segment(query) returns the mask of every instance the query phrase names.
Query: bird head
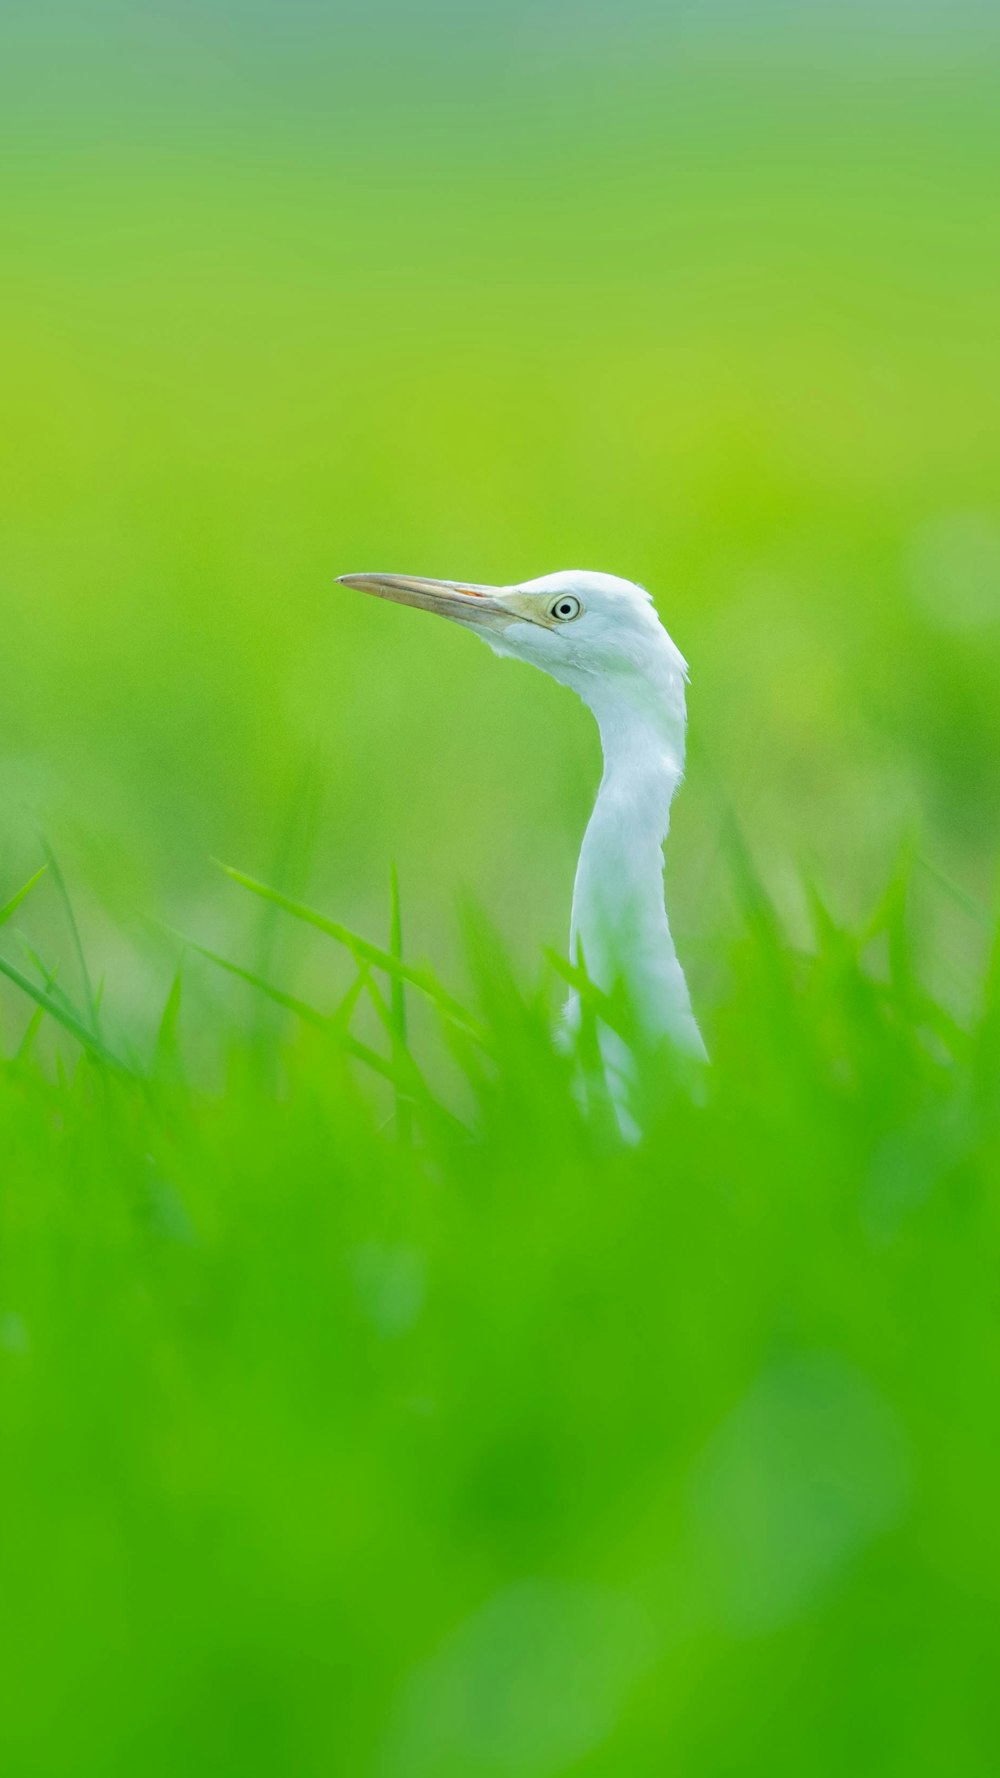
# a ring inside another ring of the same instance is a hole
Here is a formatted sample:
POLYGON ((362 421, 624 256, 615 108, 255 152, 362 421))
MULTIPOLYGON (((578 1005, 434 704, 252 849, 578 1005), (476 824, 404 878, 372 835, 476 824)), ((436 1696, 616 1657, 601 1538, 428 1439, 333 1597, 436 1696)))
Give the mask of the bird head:
POLYGON ((351 574, 340 577, 342 584, 394 602, 433 612, 479 634, 497 654, 527 660, 574 690, 595 710, 606 709, 610 701, 642 706, 647 700, 678 702, 682 716, 686 664, 662 625, 649 594, 635 583, 604 573, 570 569, 506 587, 379 573, 351 574))

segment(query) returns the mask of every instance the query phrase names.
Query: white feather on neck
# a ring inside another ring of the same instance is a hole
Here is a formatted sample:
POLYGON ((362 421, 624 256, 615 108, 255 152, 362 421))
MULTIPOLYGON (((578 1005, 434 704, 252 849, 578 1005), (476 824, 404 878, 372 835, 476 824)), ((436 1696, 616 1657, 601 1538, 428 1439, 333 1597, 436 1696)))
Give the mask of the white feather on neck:
POLYGON ((683 776, 685 723, 684 662, 662 631, 664 646, 639 680, 588 684, 574 675, 575 687, 593 711, 599 727, 605 763, 600 788, 583 840, 575 879, 569 951, 574 962, 581 956, 592 981, 609 992, 622 985, 644 1036, 651 1043, 666 1035, 687 1054, 706 1054, 671 934, 664 899, 662 846, 668 832, 671 800, 683 776))

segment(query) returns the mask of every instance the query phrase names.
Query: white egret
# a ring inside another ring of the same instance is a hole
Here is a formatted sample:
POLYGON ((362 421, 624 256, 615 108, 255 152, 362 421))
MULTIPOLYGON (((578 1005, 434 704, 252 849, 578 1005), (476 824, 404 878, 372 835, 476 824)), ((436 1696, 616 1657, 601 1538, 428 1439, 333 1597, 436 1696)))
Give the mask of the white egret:
MULTIPOLYGON (((671 934, 664 901, 662 845, 668 832, 670 804, 684 772, 687 665, 661 623, 649 594, 637 584, 607 574, 571 570, 502 588, 381 573, 348 574, 340 582, 375 596, 441 615, 480 635, 497 654, 527 660, 577 692, 597 718, 605 765, 595 805, 584 835, 575 878, 570 929, 570 958, 583 961, 591 981, 609 993, 622 986, 646 1043, 668 1037, 688 1055, 706 1054, 671 934)), ((624 1108, 630 1064, 622 1042, 601 1025, 601 1053, 624 1128, 630 1121, 624 1108)), ((567 1010, 571 1027, 579 1013, 574 995, 567 1010)))

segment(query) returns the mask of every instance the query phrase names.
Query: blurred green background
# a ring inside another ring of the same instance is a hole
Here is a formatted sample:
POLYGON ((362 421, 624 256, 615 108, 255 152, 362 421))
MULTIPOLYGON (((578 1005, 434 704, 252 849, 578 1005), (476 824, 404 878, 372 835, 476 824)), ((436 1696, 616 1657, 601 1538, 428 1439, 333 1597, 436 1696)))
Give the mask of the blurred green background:
MULTIPOLYGON (((475 896, 532 983, 543 944, 564 945, 574 863, 600 765, 591 719, 567 692, 452 628, 336 588, 337 573, 378 568, 505 582, 578 565, 644 581, 692 667, 690 768, 667 851, 669 905, 714 1057, 704 1106, 660 1080, 646 1145, 626 1154, 577 1116, 543 1007, 522 1004, 483 940, 479 989, 500 1059, 464 1080, 470 1135, 421 1102, 415 1126, 346 1076, 310 1029, 269 1025, 241 984, 219 1018, 207 966, 185 962, 179 1048, 169 1021, 143 1078, 123 1084, 42 1029, 37 1054, 16 1053, 31 1008, 5 996, 0 1101, 0 1758, 6 1778, 320 1778, 659 1778, 991 1778, 1000 1766, 993 1704, 997 1600, 1000 970, 983 976, 995 881, 1000 727, 999 19, 971 0, 814 3, 320 5, 317 0, 5 3, 0 21, 0 488, 0 905, 52 844, 71 889, 111 1036, 148 1058, 184 930, 327 1005, 338 965, 272 931, 210 863, 223 858, 384 939, 390 863, 401 876, 407 949, 462 986, 457 903, 475 896), (732 813, 791 937, 733 886, 732 813), (874 948, 858 934, 905 844, 916 855, 907 917, 898 877, 874 948), (846 926, 806 912, 812 882, 846 926)), ((51 871, 23 922, 76 995, 73 949, 51 871)))
MULTIPOLYGON (((220 895, 209 857, 278 875, 291 822, 310 826, 298 885, 364 927, 383 921, 388 860, 398 861, 417 947, 448 955, 456 889, 478 893, 525 960, 564 938, 572 869, 599 762, 587 714, 540 676, 498 664, 469 637, 336 590, 336 573, 371 566, 507 582, 564 566, 601 567, 648 583, 691 666, 692 767, 670 852, 671 904, 696 975, 719 911, 721 805, 730 800, 791 913, 799 867, 818 872, 849 912, 871 899, 905 833, 971 893, 988 900, 995 852, 1000 644, 997 22, 976 5, 574 5, 424 6, 12 4, 4 7, 0 125, 4 175, 0 759, 5 863, 26 873, 41 822, 73 883, 90 891, 89 930, 121 995, 137 980, 129 926, 148 913, 211 932, 220 895)), ((972 938, 952 920, 935 948, 947 986, 961 996, 972 938)))

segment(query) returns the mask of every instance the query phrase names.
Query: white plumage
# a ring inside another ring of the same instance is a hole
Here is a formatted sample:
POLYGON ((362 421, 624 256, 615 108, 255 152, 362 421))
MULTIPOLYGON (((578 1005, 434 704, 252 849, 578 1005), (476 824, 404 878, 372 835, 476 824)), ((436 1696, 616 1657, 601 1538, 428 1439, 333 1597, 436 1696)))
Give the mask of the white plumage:
MULTIPOLYGON (((481 635, 496 653, 529 661, 578 693, 597 719, 604 756, 604 772, 578 860, 571 915, 570 957, 583 960, 590 978, 607 993, 623 987, 645 1039, 651 1043, 667 1035, 682 1051, 703 1057, 704 1048, 672 937, 664 902, 662 846, 669 827, 670 804, 684 772, 687 665, 662 625, 648 592, 633 583, 602 573, 570 569, 505 588, 384 574, 346 575, 342 584, 443 615, 481 635)), ((625 1097, 628 1062, 619 1039, 602 1026, 601 1048, 616 1101, 625 1097)), ((571 1026, 578 1010, 572 998, 567 1012, 571 1026)))

